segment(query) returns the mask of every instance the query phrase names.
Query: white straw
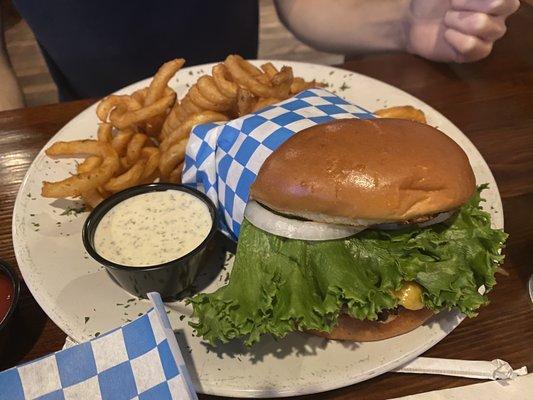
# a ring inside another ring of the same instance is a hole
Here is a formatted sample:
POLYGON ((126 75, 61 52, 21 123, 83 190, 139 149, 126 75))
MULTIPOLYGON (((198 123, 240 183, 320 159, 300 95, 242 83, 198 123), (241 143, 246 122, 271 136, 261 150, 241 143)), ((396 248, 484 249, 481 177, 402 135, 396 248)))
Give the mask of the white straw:
POLYGON ((481 361, 463 360, 419 357, 410 362, 405 364, 394 370, 395 372, 425 374, 433 374, 472 378, 477 379, 499 380, 500 379, 514 379, 518 376, 527 375, 527 368, 525 367, 515 370, 505 361, 498 359, 490 361, 481 361))

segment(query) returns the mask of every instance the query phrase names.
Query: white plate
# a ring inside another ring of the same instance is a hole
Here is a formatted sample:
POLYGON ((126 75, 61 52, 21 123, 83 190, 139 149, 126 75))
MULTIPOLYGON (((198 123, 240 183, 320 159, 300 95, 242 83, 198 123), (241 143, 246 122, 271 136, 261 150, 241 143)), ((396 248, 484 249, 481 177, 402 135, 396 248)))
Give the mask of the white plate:
MULTIPOLYGON (((203 345, 187 324, 191 310, 182 302, 168 303, 169 315, 199 392, 219 395, 248 397, 286 396, 319 392, 354 384, 390 370, 419 355, 442 339, 460 323, 462 317, 455 313, 442 313, 431 322, 406 335, 374 343, 341 343, 301 334, 294 334, 278 342, 265 338, 249 351, 233 344, 218 347, 216 352, 203 345)), ((74 170, 74 161, 70 159, 55 161, 49 158, 41 151, 31 166, 21 186, 15 205, 13 221, 13 241, 18 264, 28 286, 39 304, 59 327, 76 341, 88 341, 98 332, 106 332, 135 318, 150 307, 147 301, 134 299, 113 282, 102 267, 89 258, 84 250, 81 239, 81 229, 87 213, 76 215, 61 215, 67 207, 75 203, 65 200, 51 201, 40 196, 41 180, 61 180, 74 170)), ((437 126, 456 141, 468 155, 478 183, 488 182, 491 188, 483 194, 488 201, 483 206, 492 213, 494 227, 503 228, 503 216, 501 202, 495 181, 485 161, 471 142, 447 119, 425 103, 394 87, 362 75, 331 67, 292 62, 283 62, 293 67, 295 75, 328 82, 329 88, 350 101, 371 110, 387 106, 410 104, 421 109, 427 114, 430 124, 437 126)), ((91 106, 71 121, 52 138, 47 146, 58 140, 69 140, 94 137, 97 129, 95 106, 91 106)), ((210 65, 182 69, 170 83, 180 97, 199 76, 210 71, 210 65)), ((223 284, 227 271, 222 270, 206 290, 210 291, 223 284)), ((123 89, 118 93, 127 93, 149 84, 147 79, 123 89)))

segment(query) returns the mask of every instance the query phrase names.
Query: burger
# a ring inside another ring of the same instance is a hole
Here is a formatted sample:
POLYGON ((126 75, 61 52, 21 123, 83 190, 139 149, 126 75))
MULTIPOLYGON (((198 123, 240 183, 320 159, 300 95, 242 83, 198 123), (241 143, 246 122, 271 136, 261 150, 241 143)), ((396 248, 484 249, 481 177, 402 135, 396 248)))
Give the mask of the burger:
POLYGON ((338 340, 367 341, 381 340, 406 333, 417 328, 439 311, 455 309, 471 317, 488 301, 487 294, 496 283, 494 275, 503 260, 501 253, 506 237, 504 232, 491 228, 490 215, 480 208, 481 192, 487 185, 476 187, 475 176, 465 153, 452 139, 431 126, 404 120, 389 119, 367 120, 338 120, 306 129, 292 136, 265 160, 251 189, 240 232, 235 261, 228 284, 209 294, 201 293, 191 299, 196 320, 191 324, 200 336, 212 344, 241 338, 249 346, 266 334, 280 338, 293 331, 302 331, 338 340))

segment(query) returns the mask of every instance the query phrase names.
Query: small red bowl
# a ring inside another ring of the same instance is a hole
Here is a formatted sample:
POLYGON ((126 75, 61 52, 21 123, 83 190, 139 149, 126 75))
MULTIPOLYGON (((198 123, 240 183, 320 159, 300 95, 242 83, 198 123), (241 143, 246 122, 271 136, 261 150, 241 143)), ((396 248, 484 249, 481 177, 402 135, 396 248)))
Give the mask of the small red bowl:
POLYGON ((16 274, 6 262, 0 260, 0 356, 4 347, 5 341, 8 335, 9 328, 18 303, 20 288, 20 282, 16 274), (8 303, 6 307, 6 302, 8 303))

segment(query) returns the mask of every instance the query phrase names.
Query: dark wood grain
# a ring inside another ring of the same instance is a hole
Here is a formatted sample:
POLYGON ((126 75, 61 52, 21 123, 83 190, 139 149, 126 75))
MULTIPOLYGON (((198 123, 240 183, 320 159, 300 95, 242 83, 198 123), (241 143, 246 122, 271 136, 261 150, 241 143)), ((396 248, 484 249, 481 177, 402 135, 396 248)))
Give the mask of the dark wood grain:
MULTIPOLYGON (((94 101, 85 100, 75 102, 4 112, 0 113, 0 258, 16 267, 16 262, 14 254, 11 233, 12 213, 17 192, 26 172, 35 156, 50 138, 66 123, 94 101)), ((0 356, 0 370, 10 367, 21 362, 31 360, 61 348, 64 344, 65 334, 49 319, 36 302, 23 282, 22 282, 19 306, 7 341, 9 345, 0 356)))
MULTIPOLYGON (((379 79, 401 88, 424 100, 452 120, 474 143, 488 162, 496 178, 503 200, 506 230, 510 235, 505 266, 510 276, 499 276, 497 286, 491 295, 491 304, 482 310, 477 318, 465 321, 451 334, 427 352, 426 356, 467 359, 505 359, 516 367, 524 365, 533 370, 533 306, 527 292, 527 280, 533 269, 533 38, 530 28, 533 24, 533 9, 525 6, 509 20, 509 34, 497 43, 493 55, 480 63, 461 65, 436 64, 407 54, 366 55, 350 60, 344 67, 379 79)), ((25 172, 36 153, 56 131, 92 101, 82 101, 31 109, 0 113, 0 257, 15 265, 11 236, 11 216, 16 193, 25 172)), ((0 359, 0 369, 61 349, 65 335, 49 320, 24 286, 10 349, 7 356, 0 359)), ((473 383, 472 380, 448 377, 388 373, 371 380, 346 388, 306 397, 310 399, 383 399, 473 383)), ((217 398, 212 396, 202 396, 206 399, 217 398)))

